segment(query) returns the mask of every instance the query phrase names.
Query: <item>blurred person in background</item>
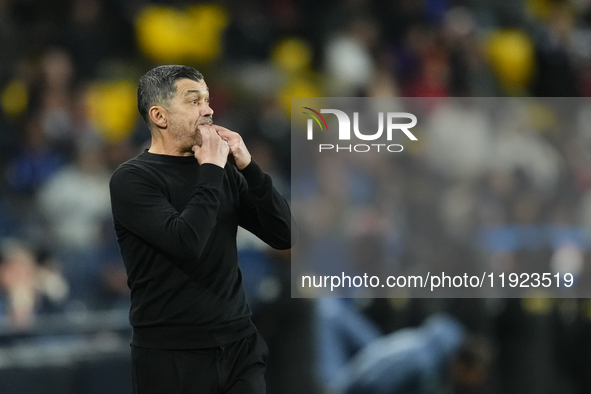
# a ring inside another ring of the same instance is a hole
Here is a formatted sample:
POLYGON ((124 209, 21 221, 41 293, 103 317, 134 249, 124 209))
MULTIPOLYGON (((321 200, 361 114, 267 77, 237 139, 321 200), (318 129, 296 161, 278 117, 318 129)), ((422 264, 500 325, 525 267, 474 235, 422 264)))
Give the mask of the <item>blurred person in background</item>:
POLYGON ((27 121, 22 134, 22 141, 19 150, 13 154, 8 163, 6 174, 10 190, 24 200, 29 201, 31 196, 38 191, 39 187, 51 178, 66 162, 65 157, 55 150, 44 132, 39 117, 34 117, 27 121))
POLYGON ((208 88, 200 72, 190 67, 169 65, 153 68, 141 78, 138 90, 138 109, 151 130, 152 140, 148 150, 121 165, 112 176, 110 185, 113 217, 122 256, 127 270, 132 302, 130 320, 133 327, 132 352, 133 393, 188 392, 229 393, 266 393, 264 376, 268 349, 251 320, 251 312, 246 299, 237 257, 236 234, 239 225, 253 233, 275 249, 291 248, 291 214, 287 202, 274 188, 271 180, 252 158, 239 134, 213 124, 208 88))
POLYGON ((481 337, 469 335, 465 333, 456 336, 462 329, 452 317, 443 315, 430 316, 419 328, 407 328, 390 334, 372 343, 353 358, 348 369, 349 376, 343 392, 347 394, 395 394, 461 393, 480 387, 485 382, 490 365, 491 351, 487 341, 481 337))
POLYGON ((108 189, 109 175, 105 162, 102 144, 98 141, 87 140, 79 141, 76 153, 76 160, 56 173, 39 191, 37 197, 38 207, 47 227, 48 239, 54 251, 64 263, 64 273, 72 287, 72 298, 82 302, 85 307, 93 307, 98 290, 101 265, 101 246, 103 242, 103 227, 111 220, 110 201, 108 189))
POLYGON ((14 239, 4 239, 0 246, 0 316, 6 316, 9 322, 15 329, 22 330, 27 329, 34 321, 35 316, 40 313, 55 312, 60 310, 68 296, 69 288, 56 263, 46 255, 41 257, 39 262, 31 248, 21 241, 14 239))
POLYGON ((64 153, 69 153, 73 144, 74 133, 72 121, 73 97, 73 90, 75 67, 69 53, 61 48, 52 48, 46 52, 41 60, 41 76, 38 88, 40 111, 40 119, 43 131, 52 142, 56 146, 64 153))
POLYGON ((379 37, 376 24, 371 20, 358 16, 347 22, 343 32, 331 38, 324 49, 327 77, 331 86, 331 91, 334 96, 354 96, 359 94, 371 81, 374 74, 374 60, 371 52, 379 37))
POLYGON ((532 84, 532 93, 538 97, 572 97, 581 95, 577 72, 575 66, 578 48, 576 48, 574 23, 575 22, 572 7, 569 2, 549 2, 550 9, 547 22, 538 36, 536 41, 536 56, 537 70, 535 78, 532 84))
POLYGON ((492 360, 492 352, 489 341, 485 337, 469 333, 457 319, 448 314, 442 313, 431 314, 420 326, 403 328, 382 336, 378 328, 347 299, 318 299, 317 317, 320 373, 325 383, 325 393, 360 394, 400 394, 459 393, 479 387, 485 382, 492 360))

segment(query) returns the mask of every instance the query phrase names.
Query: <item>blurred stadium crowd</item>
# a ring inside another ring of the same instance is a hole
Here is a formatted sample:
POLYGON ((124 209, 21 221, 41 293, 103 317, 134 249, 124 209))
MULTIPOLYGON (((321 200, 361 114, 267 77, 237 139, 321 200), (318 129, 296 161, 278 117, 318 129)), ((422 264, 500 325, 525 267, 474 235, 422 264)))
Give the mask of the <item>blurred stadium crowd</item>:
MULTIPOLYGON (((128 307, 128 289, 111 222, 108 180, 116 166, 146 148, 150 133, 137 114, 135 97, 138 77, 158 63, 185 63, 201 70, 210 88, 215 122, 241 133, 256 159, 286 194, 290 185, 290 97, 355 96, 396 97, 591 96, 591 2, 583 0, 325 0, 193 1, 101 0, 0 0, 0 308, 2 341, 11 344, 35 330, 43 314, 123 310, 128 307)), ((452 143, 460 131, 450 127, 444 141, 434 138, 384 173, 397 181, 388 194, 401 204, 394 208, 418 216, 407 219, 418 227, 404 229, 406 261, 418 261, 438 254, 449 260, 474 258, 465 237, 473 228, 469 219, 476 210, 481 223, 522 224, 564 224, 577 232, 591 223, 591 114, 581 110, 581 127, 566 135, 556 128, 504 135, 509 163, 502 171, 482 165, 480 153, 488 151, 486 135, 473 133, 469 150, 452 143)), ((585 300, 393 300, 366 301, 355 305, 385 332, 418 324, 437 310, 454 311, 469 328, 489 334, 498 350, 494 381, 480 391, 490 393, 583 393, 591 388, 591 304, 585 300)), ((269 342, 272 356, 269 371, 269 393, 324 392, 326 388, 316 374, 315 321, 315 301, 289 299, 290 273, 287 254, 269 252, 245 234, 240 234, 241 262, 256 323, 269 342)), ((522 259, 549 261, 558 251, 548 244, 526 247, 510 242, 512 235, 498 234, 498 265, 522 259)), ((571 245, 561 256, 589 264, 589 243, 571 245)), ((357 193, 363 199, 363 181, 357 193)))

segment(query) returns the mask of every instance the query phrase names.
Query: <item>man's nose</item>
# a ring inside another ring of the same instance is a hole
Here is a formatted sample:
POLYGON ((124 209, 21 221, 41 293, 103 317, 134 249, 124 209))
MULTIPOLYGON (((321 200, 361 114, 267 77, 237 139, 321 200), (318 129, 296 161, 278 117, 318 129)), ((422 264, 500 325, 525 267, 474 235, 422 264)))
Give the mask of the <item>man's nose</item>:
POLYGON ((214 112, 212 108, 211 108, 208 103, 204 108, 203 113, 202 111, 202 116, 207 116, 211 117, 212 116, 214 112))

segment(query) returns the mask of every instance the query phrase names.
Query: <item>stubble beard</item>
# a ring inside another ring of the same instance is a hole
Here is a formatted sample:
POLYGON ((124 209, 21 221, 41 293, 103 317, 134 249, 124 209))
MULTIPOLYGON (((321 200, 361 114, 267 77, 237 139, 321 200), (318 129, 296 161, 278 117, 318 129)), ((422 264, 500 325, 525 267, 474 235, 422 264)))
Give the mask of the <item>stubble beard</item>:
MULTIPOLYGON (((179 144, 183 146, 182 151, 186 153, 193 153, 192 147, 196 145, 200 147, 202 146, 202 137, 198 127, 191 133, 190 129, 180 130, 176 133, 176 138, 179 144)), ((199 121, 197 127, 202 125, 210 125, 214 123, 211 117, 209 117, 199 121)))

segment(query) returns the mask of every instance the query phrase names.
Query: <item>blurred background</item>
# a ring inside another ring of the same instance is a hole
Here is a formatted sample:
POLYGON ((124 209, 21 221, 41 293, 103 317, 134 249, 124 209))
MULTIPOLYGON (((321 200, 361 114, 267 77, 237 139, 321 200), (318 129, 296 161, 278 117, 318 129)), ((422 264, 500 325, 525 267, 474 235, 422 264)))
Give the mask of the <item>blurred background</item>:
MULTIPOLYGON (((293 183, 290 177, 290 97, 356 96, 393 97, 591 96, 591 2, 587 0, 345 0, 341 1, 281 0, 203 2, 124 0, 0 0, 0 375, 0 393, 130 393, 129 360, 128 288, 111 221, 108 181, 116 166, 147 148, 150 135, 137 113, 135 96, 138 78, 157 64, 184 63, 201 70, 210 89, 215 122, 241 133, 254 157, 287 196, 293 183)), ((490 345, 482 357, 489 372, 478 389, 456 388, 448 368, 436 367, 444 392, 519 393, 588 393, 591 389, 591 305, 587 299, 367 299, 342 302, 290 298, 289 254, 272 252, 244 232, 238 238, 245 283, 257 326, 269 344, 268 393, 331 393, 351 356, 382 336, 417 327, 437 313, 446 312, 467 330, 485 336, 490 345), (342 318, 350 313, 362 324, 350 332, 342 318)), ((481 223, 514 224, 563 224, 584 240, 570 245, 558 258, 554 244, 511 242, 511 233, 497 236, 500 265, 523 259, 547 262, 552 258, 589 264, 589 246, 583 233, 591 221, 591 111, 580 111, 580 126, 565 134, 558 128, 507 133, 507 166, 501 169, 480 165, 479 155, 457 149, 442 157, 435 148, 461 133, 451 127, 449 139, 430 138, 426 148, 410 152, 400 167, 389 168, 397 186, 390 191, 400 215, 418 226, 399 227, 408 243, 399 247, 418 262, 422 255, 441 255, 449 260, 474 258, 463 236, 473 228, 466 210, 479 208, 481 223), (550 199, 539 198, 542 189, 550 199)), ((466 132, 487 152, 486 135, 466 132)), ((371 184, 358 184, 360 199, 371 184)), ((373 221, 364 221, 371 232, 373 221)))
POLYGON ((582 97, 325 97, 321 98, 293 98, 292 105, 291 207, 299 229, 297 244, 292 249, 292 296, 309 297, 526 297, 589 298, 591 279, 588 251, 591 245, 590 194, 584 180, 588 175, 591 99, 582 97), (354 111, 354 129, 372 135, 385 111, 409 111, 419 119, 411 131, 418 140, 412 141, 398 130, 373 142, 382 143, 379 152, 376 144, 350 144, 364 140, 338 140, 336 116, 326 115, 327 131, 316 130, 312 142, 306 135, 307 108, 337 108, 349 114, 354 111), (384 283, 390 274, 402 278, 395 288, 377 284, 338 286, 344 273, 350 277, 375 276, 384 283), (420 274, 426 281, 427 272, 447 275, 447 288, 440 288, 439 277, 423 288, 407 279, 420 274), (461 284, 463 275, 482 276, 488 275, 483 287, 474 282, 472 288, 461 284), (323 289, 321 277, 327 275, 329 290, 323 289), (545 284, 535 283, 546 275, 545 284), (492 274, 497 284, 491 286, 492 274), (455 287, 450 281, 456 275, 455 287), (503 286, 500 274, 506 278, 503 286))

